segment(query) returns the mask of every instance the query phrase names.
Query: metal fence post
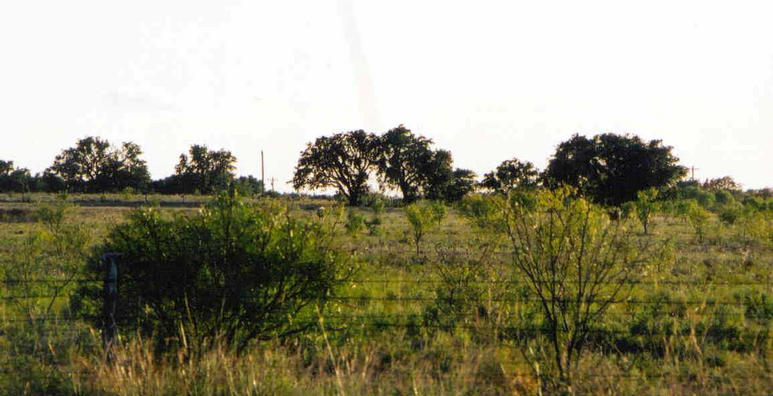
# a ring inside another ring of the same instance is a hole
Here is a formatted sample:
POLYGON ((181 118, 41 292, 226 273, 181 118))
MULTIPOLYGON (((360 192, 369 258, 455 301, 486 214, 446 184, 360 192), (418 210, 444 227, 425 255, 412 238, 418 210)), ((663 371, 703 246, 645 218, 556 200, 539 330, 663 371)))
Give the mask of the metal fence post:
POLYGON ((116 260, 122 254, 110 252, 103 254, 102 259, 104 266, 103 303, 102 315, 103 319, 103 340, 105 349, 107 354, 106 359, 111 361, 117 334, 117 327, 115 319, 115 314, 118 297, 118 270, 116 260))

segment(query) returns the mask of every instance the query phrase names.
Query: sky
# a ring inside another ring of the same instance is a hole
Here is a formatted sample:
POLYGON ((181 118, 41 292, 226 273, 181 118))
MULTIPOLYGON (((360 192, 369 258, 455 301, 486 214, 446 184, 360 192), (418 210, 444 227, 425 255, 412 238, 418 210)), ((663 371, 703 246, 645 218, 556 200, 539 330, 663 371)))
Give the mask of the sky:
POLYGON ((644 139, 661 139, 700 180, 728 175, 748 189, 773 186, 773 3, 734 1, 584 1, 500 2, 324 0, 304 1, 187 1, 30 0, 0 3, 0 158, 37 172, 44 170, 58 153, 88 135, 100 136, 114 143, 133 141, 141 146, 153 179, 171 175, 179 155, 196 143, 230 150, 238 158, 237 174, 260 175, 260 149, 265 152, 266 178, 276 178, 275 189, 287 192, 300 151, 318 136, 359 129, 379 134, 400 124, 434 140, 435 147, 451 150, 457 167, 471 169, 480 175, 495 168, 501 161, 516 157, 544 169, 558 144, 577 133, 589 136, 607 132, 636 134, 644 139))

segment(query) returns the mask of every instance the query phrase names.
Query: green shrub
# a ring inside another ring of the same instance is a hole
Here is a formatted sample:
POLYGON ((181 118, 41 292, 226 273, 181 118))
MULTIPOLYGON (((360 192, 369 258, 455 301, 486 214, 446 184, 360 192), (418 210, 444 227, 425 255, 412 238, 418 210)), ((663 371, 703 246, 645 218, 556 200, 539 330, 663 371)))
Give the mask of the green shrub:
POLYGON ((551 392, 564 391, 571 385, 573 373, 594 328, 601 326, 611 301, 623 299, 631 291, 632 283, 645 267, 649 253, 646 246, 635 246, 626 222, 610 220, 605 210, 581 198, 576 198, 576 191, 567 187, 542 192, 535 196, 511 200, 505 211, 507 230, 512 249, 512 261, 519 277, 541 309, 542 321, 548 341, 539 346, 535 352, 539 357, 541 366, 551 371, 553 382, 551 392))
POLYGON ((347 220, 344 226, 347 232, 351 235, 356 235, 364 229, 366 225, 364 216, 350 209, 347 216, 347 220))
POLYGON ((419 201, 405 207, 406 216, 412 228, 412 232, 416 250, 416 255, 420 255, 420 243, 427 232, 441 223, 446 216, 447 210, 445 205, 440 201, 419 201))
POLYGON ((637 198, 635 202, 635 212, 643 227, 644 234, 647 234, 649 230, 650 218, 652 213, 658 209, 658 204, 656 200, 658 196, 658 190, 653 188, 637 192, 637 198))
POLYGON ((502 233, 505 228, 504 220, 501 209, 504 204, 504 199, 500 194, 494 195, 468 194, 462 199, 458 205, 460 214, 474 227, 481 233, 502 233))
MULTIPOLYGON (((236 197, 221 194, 197 214, 167 218, 154 209, 141 209, 132 213, 126 222, 115 227, 102 245, 98 246, 88 261, 89 270, 96 279, 102 276, 101 255, 107 252, 122 253, 119 263, 119 302, 116 313, 118 327, 129 332, 137 330, 145 336, 153 335, 159 348, 166 349, 182 343, 198 345, 217 340, 242 350, 252 340, 287 336, 312 327, 314 322, 308 320, 316 305, 322 309, 338 280, 338 259, 328 247, 329 227, 318 221, 297 219, 290 216, 283 207, 272 201, 246 203, 236 197)), ((85 287, 80 289, 71 305, 88 319, 98 312, 102 295, 101 287, 85 287)))
POLYGON ((694 230, 700 242, 703 241, 706 233, 710 218, 710 213, 701 206, 695 200, 685 201, 685 206, 681 209, 686 219, 694 230))
POLYGON ((719 218, 724 224, 729 225, 735 224, 740 217, 744 215, 744 207, 736 202, 733 202, 722 207, 719 212, 718 215, 719 218))

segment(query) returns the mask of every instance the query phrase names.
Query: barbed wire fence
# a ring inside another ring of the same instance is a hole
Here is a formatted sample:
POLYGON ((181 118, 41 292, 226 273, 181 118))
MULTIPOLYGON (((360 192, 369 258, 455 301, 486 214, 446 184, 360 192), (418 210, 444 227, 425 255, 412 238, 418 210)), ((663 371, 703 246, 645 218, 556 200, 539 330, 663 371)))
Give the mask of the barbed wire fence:
MULTIPOLYGON (((7 304, 27 300, 62 299, 70 298, 68 294, 51 294, 30 292, 21 294, 0 294, 0 305, 3 309, 0 319, 0 340, 9 325, 45 322, 65 325, 49 327, 49 331, 62 335, 83 333, 85 328, 72 326, 76 324, 86 325, 88 321, 102 322, 102 328, 98 330, 105 347, 108 362, 114 357, 110 353, 117 340, 118 330, 116 312, 120 279, 116 259, 121 256, 117 254, 108 254, 103 257, 104 269, 104 278, 0 278, 0 291, 8 292, 9 286, 40 285, 101 285, 103 297, 101 314, 92 316, 52 314, 38 315, 8 315, 7 304)), ((473 322, 462 320, 449 324, 428 322, 422 311, 416 312, 362 313, 328 313, 317 319, 297 324, 315 326, 324 321, 327 331, 341 331, 358 326, 373 329, 422 329, 448 331, 466 330, 478 331, 485 327, 480 322, 481 314, 477 312, 454 313, 455 318, 471 318, 473 322)), ((377 303, 381 305, 389 304, 406 308, 411 305, 439 302, 486 303, 498 302, 502 303, 531 305, 543 303, 573 303, 572 299, 543 299, 520 296, 475 298, 456 298, 425 295, 372 295, 361 295, 337 295, 328 297, 328 301, 339 304, 339 308, 354 308, 377 303)), ((627 298, 616 300, 585 300, 586 305, 601 302, 613 305, 642 306, 678 306, 709 307, 724 306, 748 308, 752 303, 739 298, 728 300, 708 296, 700 299, 678 298, 627 298)), ((694 287, 698 286, 707 288, 752 286, 770 293, 771 289, 770 277, 763 280, 715 281, 683 280, 630 280, 623 283, 630 285, 694 287)), ((649 329, 628 327, 588 329, 587 333, 601 336, 644 337, 694 336, 694 329, 682 328, 649 329)), ((340 280, 350 285, 371 284, 394 285, 405 284, 435 286, 445 284, 444 280, 407 278, 403 279, 385 279, 355 278, 340 280)), ((527 337, 549 334, 550 330, 539 326, 520 326, 498 323, 491 326, 499 333, 527 337)), ((522 286, 531 283, 523 280, 472 280, 464 284, 507 286, 522 286)), ((671 373, 660 374, 638 374, 634 377, 666 377, 675 375, 671 373)), ((13 373, 13 367, 0 363, 0 373, 13 373)), ((772 335, 769 325, 761 335, 768 338, 772 335)), ((513 342, 500 342, 504 346, 513 347, 513 342)), ((714 337, 722 338, 724 334, 718 333, 714 337)), ((618 374, 609 377, 627 376, 618 374)), ((710 329, 704 329, 707 335, 710 329)))

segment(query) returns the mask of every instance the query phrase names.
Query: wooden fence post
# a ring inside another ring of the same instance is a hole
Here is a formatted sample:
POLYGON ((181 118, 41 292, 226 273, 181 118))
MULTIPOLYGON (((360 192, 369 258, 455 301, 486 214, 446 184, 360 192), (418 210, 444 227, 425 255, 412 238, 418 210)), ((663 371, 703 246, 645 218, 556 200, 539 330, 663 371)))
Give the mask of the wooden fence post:
POLYGON ((103 254, 102 259, 104 266, 103 303, 102 313, 103 319, 103 340, 106 353, 106 361, 112 361, 113 356, 113 347, 116 343, 117 329, 115 318, 115 314, 118 297, 118 270, 116 260, 122 254, 110 252, 103 254))

